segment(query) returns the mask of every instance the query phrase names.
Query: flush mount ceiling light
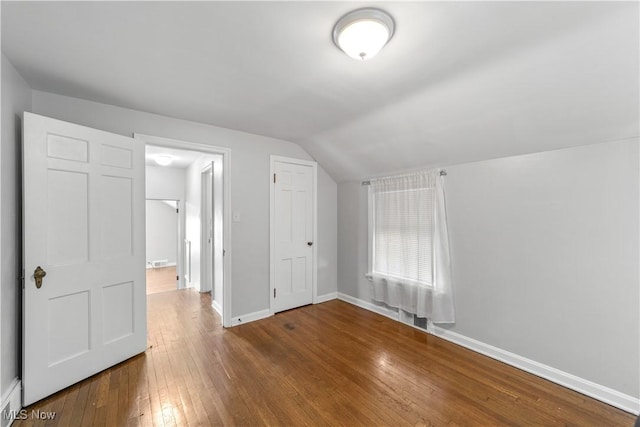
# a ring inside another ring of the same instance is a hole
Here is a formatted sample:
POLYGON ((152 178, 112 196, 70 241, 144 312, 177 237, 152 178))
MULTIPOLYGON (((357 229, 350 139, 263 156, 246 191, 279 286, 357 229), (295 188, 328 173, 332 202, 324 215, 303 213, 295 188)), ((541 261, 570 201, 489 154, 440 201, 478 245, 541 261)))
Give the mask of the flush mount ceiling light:
POLYGON ((355 59, 366 60, 375 56, 385 45, 392 38, 394 31, 394 22, 391 16, 382 10, 373 8, 363 8, 351 12, 342 17, 336 24, 333 31, 333 35, 334 43, 349 56, 355 59))
POLYGON ((174 160, 173 156, 161 154, 162 155, 157 155, 153 158, 157 164, 161 166, 166 166, 170 165, 173 161, 174 160))

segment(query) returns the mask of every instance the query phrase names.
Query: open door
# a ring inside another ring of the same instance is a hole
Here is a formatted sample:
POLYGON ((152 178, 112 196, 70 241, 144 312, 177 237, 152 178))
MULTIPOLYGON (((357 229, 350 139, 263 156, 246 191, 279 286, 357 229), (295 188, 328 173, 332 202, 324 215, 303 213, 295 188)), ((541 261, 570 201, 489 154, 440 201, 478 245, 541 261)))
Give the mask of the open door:
POLYGON ((23 301, 23 405, 28 405, 145 350, 146 346, 144 144, 137 140, 25 112, 23 123, 23 251, 24 282, 23 301))

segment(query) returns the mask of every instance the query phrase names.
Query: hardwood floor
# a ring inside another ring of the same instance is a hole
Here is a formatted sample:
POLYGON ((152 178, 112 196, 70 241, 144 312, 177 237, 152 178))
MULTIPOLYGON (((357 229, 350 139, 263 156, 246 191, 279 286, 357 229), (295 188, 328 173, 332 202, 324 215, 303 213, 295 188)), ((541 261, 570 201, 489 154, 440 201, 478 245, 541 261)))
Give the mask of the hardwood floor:
POLYGON ((210 304, 210 296, 189 289, 150 295, 148 299, 149 347, 146 352, 69 388, 26 409, 56 412, 55 420, 47 422, 32 419, 16 421, 14 425, 98 426, 277 425, 365 425, 372 426, 421 425, 542 425, 633 426, 634 416, 524 372, 386 318, 337 300, 284 312, 270 318, 225 330, 210 304))
POLYGON ((146 269, 147 295, 164 292, 173 291, 177 290, 177 275, 175 266, 170 266, 168 267, 162 267, 146 269))

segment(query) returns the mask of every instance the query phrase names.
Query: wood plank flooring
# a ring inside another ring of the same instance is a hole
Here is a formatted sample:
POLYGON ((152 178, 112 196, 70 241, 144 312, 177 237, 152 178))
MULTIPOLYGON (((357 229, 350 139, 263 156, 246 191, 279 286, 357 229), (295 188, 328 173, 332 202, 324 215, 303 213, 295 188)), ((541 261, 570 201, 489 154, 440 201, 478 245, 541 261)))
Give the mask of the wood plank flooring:
POLYGON ((177 275, 175 266, 170 266, 168 267, 159 267, 146 269, 146 273, 147 295, 152 294, 171 291, 175 291, 177 288, 177 275))
POLYGON ((524 372, 401 324, 338 300, 281 313, 270 318, 225 330, 210 304, 210 296, 189 289, 150 295, 148 299, 149 347, 145 354, 135 357, 31 406, 26 410, 55 411, 57 416, 51 421, 29 419, 15 422, 14 426, 101 426, 276 425, 299 426, 307 425, 392 426, 467 425, 471 426, 528 425, 632 426, 635 419, 632 415, 524 372))

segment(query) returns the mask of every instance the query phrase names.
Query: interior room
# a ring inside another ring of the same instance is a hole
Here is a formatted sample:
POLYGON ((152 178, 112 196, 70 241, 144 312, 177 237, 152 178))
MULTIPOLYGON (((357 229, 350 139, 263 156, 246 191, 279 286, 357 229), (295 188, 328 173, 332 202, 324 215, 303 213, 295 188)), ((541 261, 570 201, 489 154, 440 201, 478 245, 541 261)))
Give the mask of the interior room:
POLYGON ((640 412, 640 6, 636 1, 416 2, 43 2, 1 2, 0 313, 0 426, 46 425, 634 425, 640 412), (161 289, 150 275, 165 273, 161 289))

